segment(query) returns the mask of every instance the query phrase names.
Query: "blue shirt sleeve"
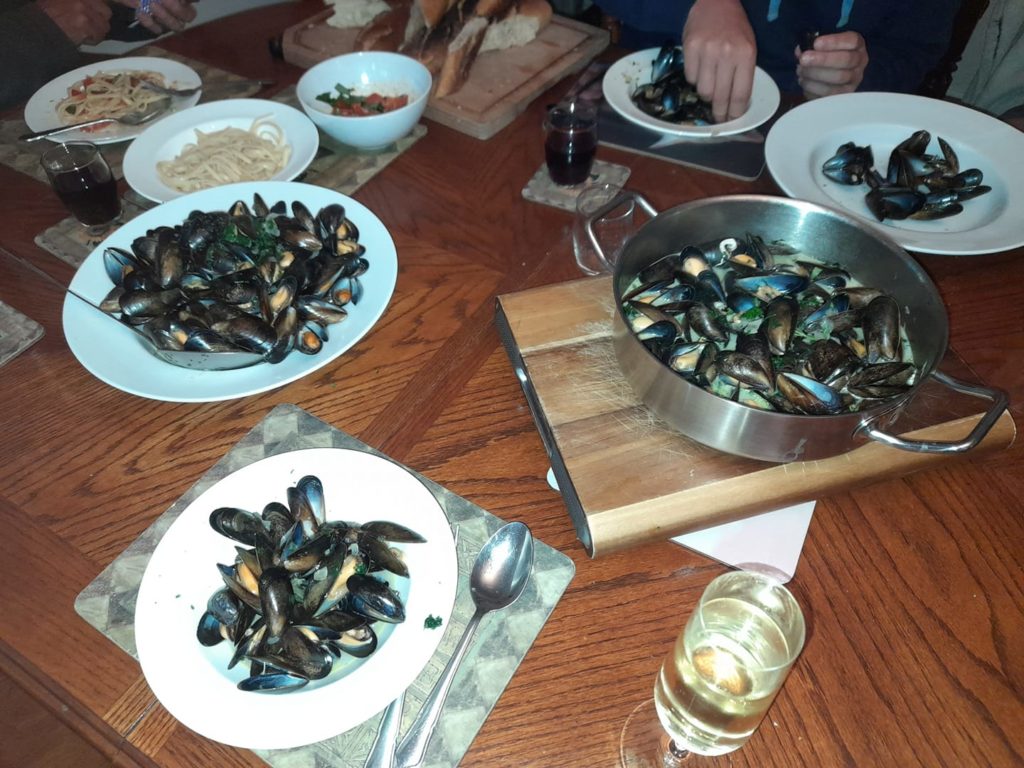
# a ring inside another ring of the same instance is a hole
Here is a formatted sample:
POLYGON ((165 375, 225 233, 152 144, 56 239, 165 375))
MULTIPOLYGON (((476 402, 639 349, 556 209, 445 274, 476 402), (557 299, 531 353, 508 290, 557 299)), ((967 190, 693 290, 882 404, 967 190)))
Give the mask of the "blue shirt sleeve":
POLYGON ((955 17, 959 6, 959 0, 903 0, 899 2, 886 2, 874 3, 881 12, 871 20, 870 29, 858 29, 855 7, 850 29, 860 32, 865 39, 869 60, 859 91, 875 91, 912 92, 918 88, 929 71, 936 66, 949 46, 955 17))

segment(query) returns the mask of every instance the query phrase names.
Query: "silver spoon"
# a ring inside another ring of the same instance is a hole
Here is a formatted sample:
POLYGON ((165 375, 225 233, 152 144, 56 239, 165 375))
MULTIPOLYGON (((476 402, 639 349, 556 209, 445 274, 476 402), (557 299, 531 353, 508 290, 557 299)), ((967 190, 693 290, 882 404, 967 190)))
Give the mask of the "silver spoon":
POLYGON ((171 101, 170 97, 166 97, 154 102, 143 109, 127 113, 119 117, 102 117, 76 124, 61 126, 19 136, 19 141, 32 142, 64 132, 109 123, 116 123, 131 126, 138 126, 150 122, 164 113, 169 108, 171 101))
POLYGON ((460 641, 437 683, 398 749, 394 759, 401 768, 411 768, 421 763, 457 670, 483 616, 489 612, 505 608, 519 597, 527 583, 532 570, 534 551, 533 539, 529 528, 520 521, 507 524, 494 533, 481 550, 474 565, 470 579, 470 590, 476 609, 466 628, 460 641))
POLYGON ((142 331, 112 316, 90 301, 71 289, 67 289, 67 293, 79 300, 113 322, 135 333, 149 352, 168 363, 180 367, 194 370, 211 371, 231 370, 248 367, 264 361, 266 356, 257 353, 240 350, 235 351, 211 352, 161 349, 142 331))

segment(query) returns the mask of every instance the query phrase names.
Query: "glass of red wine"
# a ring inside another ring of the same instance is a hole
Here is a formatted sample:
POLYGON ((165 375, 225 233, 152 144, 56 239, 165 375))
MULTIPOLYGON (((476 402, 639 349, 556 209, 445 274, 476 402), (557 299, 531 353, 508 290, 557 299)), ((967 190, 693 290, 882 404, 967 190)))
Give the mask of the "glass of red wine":
POLYGON ((45 152, 41 158, 41 163, 56 194, 77 220, 86 227, 90 238, 98 238, 106 234, 121 212, 121 207, 115 179, 107 162, 94 144, 87 142, 70 142, 57 145, 45 152))
POLYGON ((576 186, 588 181, 597 147, 597 107, 589 102, 578 100, 557 105, 548 110, 544 123, 546 164, 549 175, 554 183, 563 186, 576 186))

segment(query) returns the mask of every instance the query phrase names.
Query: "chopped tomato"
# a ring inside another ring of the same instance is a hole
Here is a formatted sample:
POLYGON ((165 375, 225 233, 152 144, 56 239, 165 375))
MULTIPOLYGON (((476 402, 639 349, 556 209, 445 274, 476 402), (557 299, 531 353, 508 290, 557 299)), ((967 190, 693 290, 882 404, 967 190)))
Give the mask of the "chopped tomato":
POLYGON ((330 105, 333 114, 343 116, 366 116, 380 114, 398 109, 408 104, 409 95, 385 96, 375 92, 367 96, 358 96, 350 89, 338 84, 336 88, 337 94, 326 93, 316 96, 317 100, 322 101, 330 105))

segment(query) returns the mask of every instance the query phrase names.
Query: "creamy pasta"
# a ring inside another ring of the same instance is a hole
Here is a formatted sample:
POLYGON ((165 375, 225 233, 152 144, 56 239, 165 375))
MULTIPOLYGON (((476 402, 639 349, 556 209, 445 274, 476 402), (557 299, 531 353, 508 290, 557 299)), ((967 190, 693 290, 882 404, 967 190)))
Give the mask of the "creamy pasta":
POLYGON ((185 193, 229 183, 270 179, 284 168, 290 158, 291 148, 285 139, 283 130, 266 116, 255 120, 248 130, 232 127, 207 133, 196 129, 196 142, 187 144, 172 161, 157 161, 157 171, 162 181, 176 191, 185 193))

